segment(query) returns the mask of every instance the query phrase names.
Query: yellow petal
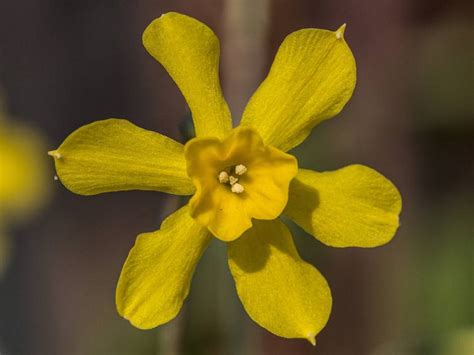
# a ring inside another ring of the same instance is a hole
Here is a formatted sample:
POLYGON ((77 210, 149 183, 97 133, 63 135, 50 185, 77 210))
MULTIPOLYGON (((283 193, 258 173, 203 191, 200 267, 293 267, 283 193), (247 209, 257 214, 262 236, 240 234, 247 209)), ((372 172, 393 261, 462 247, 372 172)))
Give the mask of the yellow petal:
POLYGON ((280 47, 267 77, 254 94, 246 107, 242 120, 242 125, 250 125, 256 128, 266 143, 284 151, 291 149, 301 143, 309 134, 315 125, 339 113, 350 98, 355 87, 356 75, 355 61, 351 52, 343 37, 344 26, 335 32, 317 29, 303 29, 288 35, 280 47))
POLYGON ((236 239, 246 230, 252 226, 252 218, 259 219, 274 219, 280 215, 287 203, 289 182, 297 174, 297 163, 295 158, 272 147, 264 146, 261 139, 256 131, 248 128, 235 128, 226 139, 221 141, 216 138, 196 138, 188 142, 185 147, 185 153, 188 174, 196 187, 196 192, 190 201, 190 207, 191 215, 210 230, 217 238, 227 241, 236 239), (219 176, 222 171, 229 173, 239 165, 246 166, 246 172, 242 175, 234 174, 243 190, 240 194, 233 192, 230 184, 220 183, 219 176))
POLYGON ((183 94, 191 110, 197 136, 215 136, 221 138, 225 137, 232 128, 231 115, 227 104, 222 95, 219 77, 219 67, 220 47, 218 39, 209 27, 195 19, 181 14, 170 12, 153 21, 146 29, 143 34, 143 43, 147 51, 157 60, 161 63, 173 79, 183 94))
POLYGON ((57 173, 62 183, 72 192, 83 195, 92 195, 105 192, 132 190, 153 190, 182 195, 192 194, 194 190, 191 182, 186 173, 182 145, 165 136, 140 128, 125 120, 117 119, 107 119, 86 125, 78 129, 68 136, 59 148, 47 153, 54 158, 57 173))
POLYGON ((326 324, 330 314, 332 302, 331 293, 327 282, 317 269, 300 258, 293 242, 289 229, 278 219, 274 221, 255 221, 254 226, 243 235, 238 240, 228 243, 229 266, 236 283, 237 291, 245 309, 251 318, 260 325, 276 335, 287 338, 303 338, 314 344, 316 336, 326 324))
POLYGON ((399 225, 399 214, 401 210, 401 197, 395 186, 387 179, 373 169, 360 165, 352 165, 335 171, 322 173, 301 169, 291 184, 288 204, 284 213, 310 234, 327 245, 337 247, 374 247, 382 245, 390 241, 394 235, 399 225))
POLYGON ((151 329, 172 320, 178 313, 189 292, 191 281, 196 265, 212 237, 205 228, 200 227, 189 215, 188 207, 186 206, 175 212, 164 221, 158 231, 139 235, 123 267, 118 284, 116 294, 116 303, 119 314, 128 320, 136 327, 142 329, 151 329))

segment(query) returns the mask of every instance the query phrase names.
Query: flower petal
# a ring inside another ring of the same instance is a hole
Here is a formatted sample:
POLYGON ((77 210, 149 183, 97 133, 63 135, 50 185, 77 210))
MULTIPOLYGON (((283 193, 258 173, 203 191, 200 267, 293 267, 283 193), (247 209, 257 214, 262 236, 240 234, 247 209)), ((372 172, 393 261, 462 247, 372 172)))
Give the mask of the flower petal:
POLYGON ((196 192, 189 202, 191 215, 204 225, 218 238, 225 241, 235 240, 246 230, 252 226, 252 218, 268 220, 277 218, 285 208, 288 198, 288 190, 291 179, 297 174, 297 163, 295 158, 272 147, 264 146, 262 140, 256 131, 248 127, 238 127, 224 140, 207 137, 200 137, 190 140, 185 146, 185 155, 188 173, 196 187, 196 192), (218 174, 223 171, 231 172, 231 167, 242 164, 248 169, 244 175, 237 176, 239 184, 245 189, 242 193, 232 193, 230 184, 223 184, 218 181, 218 174))
POLYGON ((191 110, 197 136, 207 135, 222 138, 231 130, 232 126, 230 111, 222 95, 219 77, 219 67, 220 47, 218 39, 209 27, 195 19, 181 14, 170 12, 153 21, 145 30, 143 34, 143 43, 147 51, 164 66, 183 94, 191 110))
POLYGON ((116 303, 119 314, 128 320, 136 327, 142 329, 150 329, 170 321, 176 316, 189 292, 192 276, 196 265, 212 237, 205 228, 200 227, 189 215, 188 207, 184 206, 164 220, 159 231, 139 235, 123 267, 118 284, 116 294, 116 303))
POLYGON ((70 134, 57 150, 47 153, 54 157, 57 173, 62 183, 72 192, 83 195, 92 195, 105 192, 132 190, 153 190, 182 195, 188 195, 193 193, 194 189, 191 182, 186 173, 186 166, 183 154, 183 146, 169 138, 154 132, 142 129, 125 120, 117 119, 109 119, 91 123, 80 128, 70 134))
POLYGON ((401 210, 401 197, 395 186, 387 179, 373 169, 360 165, 351 165, 335 171, 319 173, 314 171, 300 169, 298 175, 291 183, 288 203, 284 213, 310 234, 325 244, 335 247, 374 247, 382 245, 390 241, 394 235, 399 225, 399 214, 401 210))
POLYGON ((257 129, 266 143, 282 150, 287 151, 301 143, 309 134, 315 125, 339 113, 351 96, 355 86, 356 76, 356 66, 352 53, 343 37, 344 25, 336 32, 317 29, 305 29, 297 31, 287 36, 280 47, 267 77, 254 94, 244 112, 241 125, 251 125, 257 129))
POLYGON ((326 324, 330 314, 332 302, 331 293, 327 282, 318 270, 300 258, 294 244, 289 229, 278 219, 273 221, 255 221, 254 226, 241 236, 238 240, 228 243, 229 266, 236 283, 237 291, 245 309, 251 318, 260 325, 276 335, 287 338, 305 338, 314 344, 315 337, 326 324))

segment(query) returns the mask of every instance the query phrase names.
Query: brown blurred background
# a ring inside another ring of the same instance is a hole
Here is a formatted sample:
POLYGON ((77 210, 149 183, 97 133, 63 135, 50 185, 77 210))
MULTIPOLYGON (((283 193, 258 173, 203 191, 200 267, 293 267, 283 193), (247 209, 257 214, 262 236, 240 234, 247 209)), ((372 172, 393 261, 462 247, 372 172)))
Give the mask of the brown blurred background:
POLYGON ((330 1, 298 0, 107 1, 5 0, 0 1, 0 79, 9 113, 40 131, 54 150, 71 131, 94 120, 112 117, 126 118, 138 125, 184 142, 190 119, 186 103, 165 70, 146 53, 141 44, 141 34, 151 20, 170 10, 192 15, 210 26, 221 40, 223 89, 237 121, 247 99, 265 76, 279 45, 287 33, 305 27, 335 29, 347 22, 346 37, 358 64, 358 81, 353 98, 338 117, 317 127, 308 140, 294 151, 303 167, 329 171, 355 162, 372 166, 392 180, 399 188, 405 201, 399 233, 389 245, 374 249, 330 249, 294 227, 296 242, 303 257, 317 267, 327 278, 333 291, 334 307, 329 323, 319 336, 316 348, 301 340, 285 340, 272 335, 251 322, 238 301, 226 262, 224 245, 215 240, 198 267, 189 297, 179 318, 168 325, 151 331, 137 331, 115 313, 114 292, 121 266, 138 233, 157 229, 162 218, 177 204, 162 193, 144 192, 111 193, 88 198, 74 195, 53 180, 53 164, 48 159, 52 199, 28 224, 12 226, 13 246, 10 265, 0 282, 0 355, 287 354, 352 355, 465 355, 474 353, 473 260, 474 165, 472 160, 474 135, 473 74, 474 53, 472 4, 466 0, 442 1, 438 0, 330 1))

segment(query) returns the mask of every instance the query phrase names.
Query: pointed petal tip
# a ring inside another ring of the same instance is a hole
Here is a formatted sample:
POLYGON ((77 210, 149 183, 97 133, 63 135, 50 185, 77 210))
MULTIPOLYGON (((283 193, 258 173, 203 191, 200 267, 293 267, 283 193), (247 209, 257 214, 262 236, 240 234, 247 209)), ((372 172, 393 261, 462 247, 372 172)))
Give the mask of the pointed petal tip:
POLYGON ((62 158, 61 157, 61 154, 56 150, 51 150, 53 151, 48 151, 47 154, 52 157, 58 159, 62 158))
POLYGON ((315 333, 309 332, 306 338, 306 340, 307 340, 312 344, 310 345, 316 346, 316 340, 315 335, 316 337, 315 333))
POLYGON ((162 13, 158 18, 158 19, 162 19, 169 16, 170 15, 174 13, 172 12, 164 12, 166 13, 162 13))
POLYGON ((341 39, 344 38, 344 34, 346 27, 346 23, 345 23, 341 25, 336 32, 336 37, 337 39, 341 39))

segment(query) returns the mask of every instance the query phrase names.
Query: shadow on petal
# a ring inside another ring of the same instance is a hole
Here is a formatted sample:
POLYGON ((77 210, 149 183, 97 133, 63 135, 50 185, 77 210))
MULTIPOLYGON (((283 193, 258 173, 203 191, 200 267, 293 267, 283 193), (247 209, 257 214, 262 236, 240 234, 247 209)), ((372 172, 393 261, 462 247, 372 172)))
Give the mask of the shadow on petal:
POLYGON ((312 212, 318 208, 320 204, 320 195, 317 189, 310 185, 304 183, 296 178, 291 181, 289 192, 289 198, 288 203, 283 214, 287 214, 288 209, 297 210, 299 211, 300 218, 304 221, 305 224, 310 225, 312 224, 312 212))

